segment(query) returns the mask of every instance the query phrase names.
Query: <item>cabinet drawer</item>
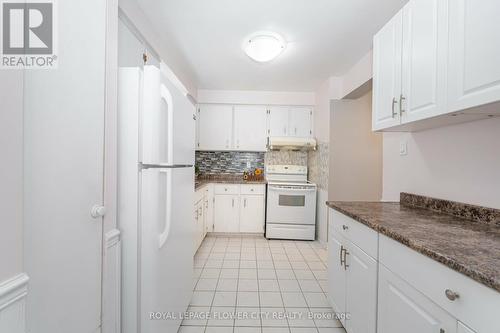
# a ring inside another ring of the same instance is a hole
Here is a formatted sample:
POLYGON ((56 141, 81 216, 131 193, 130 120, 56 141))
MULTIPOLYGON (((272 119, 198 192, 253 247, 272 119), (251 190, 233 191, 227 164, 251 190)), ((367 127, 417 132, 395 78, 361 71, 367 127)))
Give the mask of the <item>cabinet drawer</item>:
POLYGON ((464 275, 453 270, 440 263, 425 256, 383 235, 380 235, 379 262, 414 287, 456 318, 477 332, 488 333, 500 332, 500 320, 498 316, 498 309, 500 309, 500 293, 477 282, 464 275), (459 294, 459 298, 452 301, 448 299, 445 293, 447 289, 459 294))
POLYGON ((205 194, 205 189, 203 188, 201 188, 196 191, 195 192, 194 199, 194 203, 196 203, 202 200, 205 194))
POLYGON ((261 184, 244 184, 246 185, 241 185, 241 194, 248 195, 254 195, 261 194, 265 194, 265 185, 261 184))
POLYGON ((373 258, 378 258, 378 233, 374 230, 333 209, 330 209, 329 221, 332 228, 330 232, 338 233, 353 243, 373 258))
POLYGON ((240 185, 234 184, 215 184, 214 191, 215 194, 239 194, 239 191, 240 185))

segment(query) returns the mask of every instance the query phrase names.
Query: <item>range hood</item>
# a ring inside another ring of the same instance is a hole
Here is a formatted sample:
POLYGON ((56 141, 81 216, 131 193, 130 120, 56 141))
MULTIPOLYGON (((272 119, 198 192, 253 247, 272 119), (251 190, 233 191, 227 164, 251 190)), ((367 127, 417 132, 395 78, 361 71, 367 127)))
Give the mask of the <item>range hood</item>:
POLYGON ((290 150, 299 151, 316 150, 316 141, 314 138, 294 137, 268 137, 268 144, 267 146, 269 150, 290 150))

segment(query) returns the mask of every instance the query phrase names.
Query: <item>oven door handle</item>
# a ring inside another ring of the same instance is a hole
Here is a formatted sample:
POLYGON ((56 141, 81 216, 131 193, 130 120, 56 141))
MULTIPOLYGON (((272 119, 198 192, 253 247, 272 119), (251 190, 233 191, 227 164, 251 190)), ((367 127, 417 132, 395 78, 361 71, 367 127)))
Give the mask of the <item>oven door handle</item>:
POLYGON ((315 187, 307 188, 289 188, 279 187, 269 186, 268 189, 273 191, 288 192, 312 192, 316 191, 316 189, 315 187))

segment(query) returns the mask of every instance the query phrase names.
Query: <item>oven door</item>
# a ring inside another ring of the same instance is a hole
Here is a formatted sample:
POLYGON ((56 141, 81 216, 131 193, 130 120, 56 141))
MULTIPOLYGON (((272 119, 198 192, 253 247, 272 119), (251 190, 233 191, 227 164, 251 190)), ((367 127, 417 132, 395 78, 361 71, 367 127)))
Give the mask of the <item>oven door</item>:
POLYGON ((315 225, 316 194, 316 187, 309 185, 276 185, 268 184, 267 207, 267 223, 297 224, 315 225))

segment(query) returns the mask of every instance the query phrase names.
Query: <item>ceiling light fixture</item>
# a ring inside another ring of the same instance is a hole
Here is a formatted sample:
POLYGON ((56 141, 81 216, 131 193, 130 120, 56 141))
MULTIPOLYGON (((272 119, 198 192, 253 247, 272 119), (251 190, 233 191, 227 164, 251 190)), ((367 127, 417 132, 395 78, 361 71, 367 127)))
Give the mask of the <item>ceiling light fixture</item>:
POLYGON ((243 46, 243 50, 249 57, 258 62, 266 62, 270 61, 274 59, 282 53, 286 47, 286 42, 283 37, 276 33, 267 31, 261 31, 253 34, 246 39, 243 46))

